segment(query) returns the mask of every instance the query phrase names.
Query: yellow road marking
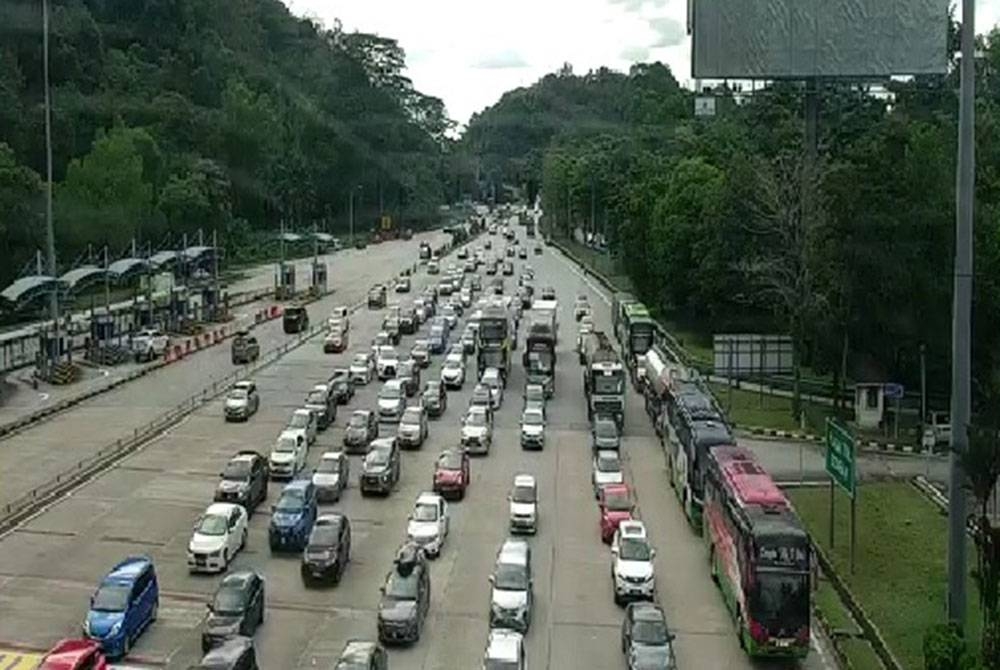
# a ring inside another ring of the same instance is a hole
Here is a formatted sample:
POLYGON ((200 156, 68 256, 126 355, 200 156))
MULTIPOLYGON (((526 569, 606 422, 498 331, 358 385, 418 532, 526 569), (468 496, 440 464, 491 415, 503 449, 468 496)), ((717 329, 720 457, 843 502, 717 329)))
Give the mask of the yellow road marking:
POLYGON ((28 653, 0 648, 0 670, 36 670, 42 659, 42 655, 35 653, 28 653))

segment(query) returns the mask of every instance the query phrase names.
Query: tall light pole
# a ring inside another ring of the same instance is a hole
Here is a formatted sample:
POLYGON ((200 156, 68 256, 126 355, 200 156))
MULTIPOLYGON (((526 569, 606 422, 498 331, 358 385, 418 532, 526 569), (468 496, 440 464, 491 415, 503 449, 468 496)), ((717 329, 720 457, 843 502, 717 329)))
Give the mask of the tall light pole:
POLYGON ((960 459, 968 447, 968 428, 970 419, 971 331, 971 315, 973 280, 973 225, 975 177, 974 116, 975 88, 975 0, 963 0, 960 71, 961 75, 956 190, 956 238, 953 292, 951 419, 951 436, 948 527, 948 594, 947 603, 949 620, 962 626, 965 622, 966 606, 966 535, 967 509, 965 489, 965 478, 960 459))
POLYGON ((349 201, 349 233, 350 243, 353 247, 354 241, 355 215, 354 202, 355 192, 361 190, 362 185, 356 185, 351 187, 349 201))
POLYGON ((60 353, 59 339, 60 327, 59 298, 58 294, 59 290, 56 262, 53 216, 53 171, 51 121, 51 108, 49 70, 49 11, 48 0, 42 0, 43 46, 44 119, 46 151, 46 240, 48 272, 54 281, 50 297, 50 316, 52 320, 55 349, 51 356, 52 360, 58 360, 60 353))

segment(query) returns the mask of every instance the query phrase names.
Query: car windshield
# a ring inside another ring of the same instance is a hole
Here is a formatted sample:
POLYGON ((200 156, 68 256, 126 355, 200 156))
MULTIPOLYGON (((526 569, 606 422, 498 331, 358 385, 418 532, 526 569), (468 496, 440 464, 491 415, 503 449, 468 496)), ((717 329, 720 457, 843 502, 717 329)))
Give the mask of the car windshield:
POLYGON ((622 560, 639 561, 649 561, 651 558, 651 549, 648 543, 644 540, 636 538, 623 538, 620 543, 619 556, 622 560))
POLYGON ((325 523, 315 525, 312 530, 309 537, 309 545, 315 547, 331 547, 336 545, 338 540, 338 526, 333 523, 325 523))
POLYGON ((368 365, 368 359, 366 355, 360 354, 354 357, 352 365, 364 367, 368 365))
POLYGON ((617 437, 618 433, 616 425, 610 421, 599 421, 595 423, 594 433, 597 437, 605 439, 613 439, 617 437))
POLYGON ((367 425, 367 415, 361 414, 353 414, 349 420, 348 426, 355 428, 365 428, 367 425))
POLYGON ((608 510, 617 511, 630 511, 632 508, 632 504, 627 493, 621 492, 613 492, 605 496, 605 505, 608 510))
POLYGON ((305 413, 294 413, 289 422, 288 427, 297 429, 302 428, 306 428, 309 424, 309 414, 305 413))
POLYGON ((486 661, 484 666, 485 670, 517 670, 521 667, 517 660, 509 660, 489 658, 486 661))
POLYGON ((393 359, 397 358, 397 354, 394 348, 390 346, 383 346, 379 348, 379 354, 380 358, 387 359, 393 359))
POLYGON ((388 399, 392 400, 399 399, 402 394, 401 388, 396 385, 389 385, 387 384, 381 388, 377 396, 381 399, 388 399))
POLYGON ((497 589, 522 591, 527 589, 528 585, 527 571, 523 565, 507 563, 498 563, 496 567, 494 585, 497 589))
POLYGON ((277 442, 274 451, 282 453, 291 453, 295 451, 296 443, 296 438, 292 437, 280 437, 277 442))
POLYGON ((430 332, 431 338, 442 338, 444 333, 444 326, 435 325, 431 327, 430 332))
POLYGON ((246 399, 248 396, 248 392, 244 389, 233 389, 229 394, 229 399, 246 399))
POLYGON ((215 614, 222 615, 237 616, 243 613, 246 605, 246 594, 242 589, 238 588, 222 586, 216 593, 212 605, 212 610, 215 614))
POLYGON ((385 589, 385 595, 390 598, 401 600, 416 600, 418 593, 419 575, 417 570, 413 570, 410 574, 404 577, 397 572, 390 573, 385 589))
POLYGON ((315 472, 326 474, 335 474, 340 472, 341 468, 342 459, 338 458, 322 458, 315 472))
POLYGON ((461 361, 454 359, 446 360, 444 367, 448 369, 460 369, 462 365, 461 361))
POLYGON ((290 513, 297 513, 303 508, 304 504, 303 493, 298 490, 289 491, 283 492, 278 501, 276 508, 277 512, 290 513))
POLYGON ((525 394, 525 398, 529 400, 544 400, 544 391, 542 387, 537 385, 530 385, 526 387, 525 394))
POLYGON ((426 522, 436 521, 438 518, 438 509, 437 504, 429 503, 416 504, 413 515, 413 519, 417 521, 426 522))
POLYGON ((440 454, 437 463, 438 469, 455 470, 460 470, 462 467, 462 458, 460 453, 451 451, 440 454))
POLYGON ((615 453, 608 454, 600 453, 597 458, 597 469, 601 472, 620 472, 621 466, 619 459, 615 453))
POLYGON ((634 622, 632 630, 632 637, 633 641, 641 644, 656 645, 665 645, 669 640, 669 636, 666 624, 662 621, 639 620, 634 622))
POLYGON ((809 584, 807 575, 790 573, 759 571, 757 582, 752 592, 750 609, 753 617, 764 625, 770 627, 780 626, 795 629, 808 624, 809 618, 809 584))
POLYGON ((125 610, 127 605, 131 589, 129 585, 111 584, 104 584, 98 590, 93 599, 91 609, 96 611, 113 612, 120 612, 125 610))
POLYGON ((486 415, 485 412, 470 412, 466 418, 466 425, 477 427, 482 427, 487 425, 486 415))
POLYGON ((366 465, 382 466, 389 462, 389 449, 374 449, 368 453, 365 458, 366 465))
POLYGON ((249 461, 245 460, 237 460, 228 462, 222 474, 223 479, 241 481, 246 479, 250 476, 251 470, 251 465, 249 461))
POLYGON ((539 411, 526 411, 523 415, 522 420, 525 425, 536 426, 544 426, 544 419, 543 414, 539 411))
POLYGON ((401 422, 409 424, 419 424, 421 419, 422 414, 419 408, 409 408, 404 412, 401 422))
POLYGON ((215 536, 220 536, 225 534, 227 529, 227 517, 222 515, 204 515, 196 528, 196 532, 202 535, 215 536))
POLYGON ((536 488, 529 486, 515 486, 512 492, 511 500, 516 503, 536 503, 536 488))
POLYGON ((313 390, 309 395, 306 401, 308 405, 309 404, 322 405, 326 403, 326 392, 317 390, 313 390))

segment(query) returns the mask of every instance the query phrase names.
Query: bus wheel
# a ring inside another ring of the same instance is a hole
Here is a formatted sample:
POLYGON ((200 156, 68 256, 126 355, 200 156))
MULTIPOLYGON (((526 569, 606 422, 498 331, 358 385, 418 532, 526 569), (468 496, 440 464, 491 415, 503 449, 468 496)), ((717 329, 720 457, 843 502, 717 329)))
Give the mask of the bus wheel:
POLYGON ((716 550, 714 544, 710 546, 709 562, 710 564, 710 576, 717 585, 719 581, 716 550))
POLYGON ((736 631, 741 649, 747 651, 747 646, 746 639, 744 631, 743 619, 742 614, 738 614, 736 618, 736 631))

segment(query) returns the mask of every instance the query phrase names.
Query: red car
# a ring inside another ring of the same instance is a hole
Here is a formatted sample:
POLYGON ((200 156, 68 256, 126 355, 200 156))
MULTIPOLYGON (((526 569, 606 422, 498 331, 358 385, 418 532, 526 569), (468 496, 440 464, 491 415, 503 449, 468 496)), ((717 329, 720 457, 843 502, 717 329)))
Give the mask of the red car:
POLYGON ((436 462, 433 483, 433 491, 445 498, 455 498, 460 499, 464 498, 465 491, 470 481, 470 464, 469 457, 466 451, 461 449, 449 449, 442 452, 436 462))
POLYGON ((110 667, 101 649, 100 643, 94 640, 86 639, 64 639, 57 643, 44 658, 37 670, 108 670, 110 667))
POLYGON ((622 484, 609 484, 603 486, 600 490, 599 504, 600 508, 600 524, 601 538, 604 543, 610 543, 620 523, 633 519, 634 506, 628 485, 622 484))

